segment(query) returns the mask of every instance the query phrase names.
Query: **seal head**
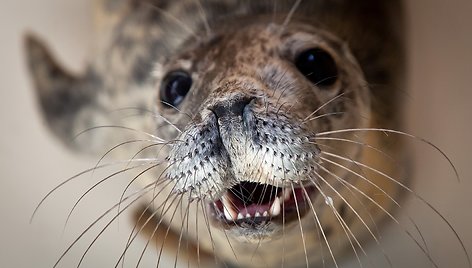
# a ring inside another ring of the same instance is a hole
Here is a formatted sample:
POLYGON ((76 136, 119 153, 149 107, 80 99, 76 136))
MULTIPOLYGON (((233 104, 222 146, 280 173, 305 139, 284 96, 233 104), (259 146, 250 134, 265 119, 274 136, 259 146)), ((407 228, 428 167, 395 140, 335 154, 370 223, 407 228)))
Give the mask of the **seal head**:
MULTIPOLYGON (((168 60, 159 70, 158 76, 160 93, 159 110, 174 126, 185 126, 182 130, 174 129, 174 136, 165 136, 176 141, 171 144, 165 176, 175 183, 174 192, 187 194, 193 199, 203 199, 208 202, 215 222, 242 239, 247 239, 248 231, 257 233, 258 242, 262 237, 271 238, 285 224, 303 216, 309 208, 308 200, 318 197, 317 188, 322 184, 320 177, 327 177, 326 168, 319 156, 321 151, 336 148, 336 144, 318 143, 317 133, 344 128, 357 128, 366 126, 369 105, 368 90, 364 82, 363 74, 346 45, 328 33, 301 23, 293 23, 287 26, 255 22, 232 28, 223 27, 207 40, 191 46, 182 53, 168 60), (270 223, 271 228, 260 228, 270 223)), ((360 152, 353 147, 345 146, 338 149, 337 154, 353 157, 360 152)))

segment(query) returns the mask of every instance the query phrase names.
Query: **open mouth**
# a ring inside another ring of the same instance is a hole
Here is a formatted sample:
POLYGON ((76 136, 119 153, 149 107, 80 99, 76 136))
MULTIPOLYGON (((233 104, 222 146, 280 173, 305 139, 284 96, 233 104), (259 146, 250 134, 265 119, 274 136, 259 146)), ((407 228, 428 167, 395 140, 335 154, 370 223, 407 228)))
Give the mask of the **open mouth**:
POLYGON ((227 190, 222 197, 210 204, 215 212, 215 219, 229 227, 234 226, 253 226, 262 225, 269 222, 274 221, 283 223, 303 216, 309 208, 307 196, 311 196, 317 189, 313 186, 295 187, 297 186, 283 188, 255 182, 244 181, 227 190))

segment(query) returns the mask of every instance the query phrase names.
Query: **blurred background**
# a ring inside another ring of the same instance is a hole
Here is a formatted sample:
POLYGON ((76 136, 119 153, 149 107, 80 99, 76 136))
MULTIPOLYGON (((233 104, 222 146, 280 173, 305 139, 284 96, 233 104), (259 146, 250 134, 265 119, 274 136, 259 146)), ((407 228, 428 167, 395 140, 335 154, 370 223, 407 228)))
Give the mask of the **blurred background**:
MULTIPOLYGON (((0 162, 0 267, 51 267, 61 254, 89 223, 118 200, 125 181, 110 184, 91 195, 80 205, 63 231, 69 209, 92 181, 89 175, 60 190, 45 203, 31 225, 29 219, 35 207, 48 191, 67 178, 94 165, 97 160, 78 157, 64 149, 47 130, 38 112, 31 83, 27 75, 22 52, 22 36, 27 31, 31 31, 46 39, 60 61, 75 72, 80 71, 92 46, 93 33, 91 0, 0 0, 0 115, 1 119, 0 162)), ((407 0, 409 72, 406 102, 406 131, 429 140, 445 151, 459 171, 462 180, 459 184, 446 160, 429 147, 416 142, 411 148, 415 163, 413 189, 439 211, 453 226, 472 255, 472 122, 472 1, 468 0, 407 0)), ((407 220, 409 215, 414 218, 427 243, 429 251, 440 267, 467 267, 467 262, 459 244, 445 223, 426 206, 410 197, 400 216, 407 220)), ((131 215, 125 216, 100 238, 85 259, 83 267, 113 267, 122 250, 131 229, 131 215)), ((381 242, 394 267, 431 267, 423 253, 410 241, 399 226, 391 226, 383 233, 381 242)), ((65 258, 60 267, 74 267, 94 235, 91 235, 65 258)), ((369 256, 373 259, 374 267, 387 266, 375 264, 377 259, 382 259, 382 254, 371 247, 369 256)), ((140 241, 129 255, 138 256, 145 241, 140 241)), ((155 264, 152 254, 144 258, 143 264, 155 264)), ((355 262, 348 261, 342 264, 349 267, 357 267, 355 262)))

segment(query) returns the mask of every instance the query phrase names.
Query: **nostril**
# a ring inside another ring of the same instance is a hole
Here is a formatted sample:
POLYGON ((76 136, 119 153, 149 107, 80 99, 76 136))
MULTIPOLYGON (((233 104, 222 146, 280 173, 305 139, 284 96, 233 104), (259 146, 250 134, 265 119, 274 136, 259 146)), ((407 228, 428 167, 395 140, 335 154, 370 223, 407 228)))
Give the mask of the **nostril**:
POLYGON ((211 110, 215 113, 218 118, 231 117, 235 117, 242 116, 246 107, 251 101, 255 99, 255 97, 249 97, 243 96, 245 97, 240 97, 236 98, 226 101, 221 102, 213 106, 211 110))

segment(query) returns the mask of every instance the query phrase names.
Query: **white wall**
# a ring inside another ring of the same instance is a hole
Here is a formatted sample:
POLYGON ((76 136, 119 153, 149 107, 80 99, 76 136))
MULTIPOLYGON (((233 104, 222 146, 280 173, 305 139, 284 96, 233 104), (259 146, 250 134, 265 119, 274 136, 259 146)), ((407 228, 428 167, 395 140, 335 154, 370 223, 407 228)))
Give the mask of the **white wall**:
MULTIPOLYGON (((90 1, 78 0, 0 0, 0 115, 1 119, 0 160, 0 267, 51 267, 68 244, 84 227, 87 222, 117 199, 118 185, 109 185, 80 206, 63 235, 61 231, 70 206, 91 180, 86 176, 79 182, 63 189, 46 203, 32 225, 28 221, 34 207, 47 191, 69 176, 93 165, 94 161, 79 158, 69 153, 48 133, 37 112, 32 88, 26 75, 21 52, 21 37, 25 30, 31 30, 47 39, 60 59, 74 70, 80 70, 91 44, 92 30, 90 1)), ((411 26, 409 45, 411 60, 411 87, 407 99, 409 132, 427 138, 440 147, 449 155, 461 174, 462 184, 456 183, 450 169, 443 159, 426 146, 414 146, 413 150, 417 160, 415 190, 432 203, 452 223, 472 253, 472 219, 470 207, 472 203, 472 144, 471 140, 472 94, 471 78, 472 73, 472 0, 413 0, 408 2, 411 26)), ((445 227, 422 207, 414 205, 406 211, 419 218, 418 223, 428 240, 433 256, 438 256, 438 263, 444 267, 465 267, 464 258, 451 234, 444 231, 445 227)), ((129 222, 122 220, 118 229, 113 227, 88 258, 84 267, 107 267, 112 265, 129 232, 129 222)), ((405 240, 397 235, 398 228, 394 228, 384 236, 386 249, 396 267, 429 267, 419 252, 399 245, 405 240)), ((73 267, 87 244, 83 245, 65 260, 62 267, 73 267)))

